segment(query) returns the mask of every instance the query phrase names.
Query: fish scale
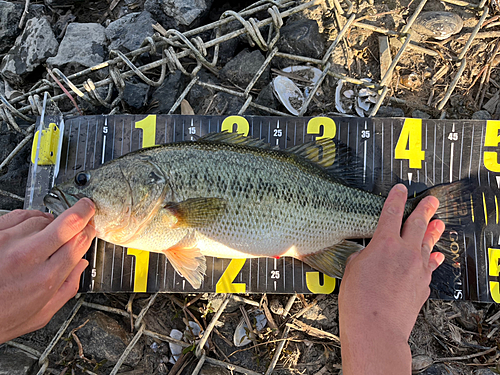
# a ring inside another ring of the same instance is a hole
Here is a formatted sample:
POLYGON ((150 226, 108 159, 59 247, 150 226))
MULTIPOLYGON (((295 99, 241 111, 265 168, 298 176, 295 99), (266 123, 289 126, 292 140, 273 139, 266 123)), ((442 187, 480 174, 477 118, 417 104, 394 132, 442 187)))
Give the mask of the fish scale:
MULTIPOLYGON (((201 234, 236 250, 244 254, 232 254, 245 257, 256 256, 279 256, 294 245, 299 255, 313 253, 347 238, 370 237, 375 229, 384 199, 368 193, 336 183, 319 167, 294 163, 286 152, 237 147, 220 143, 201 143, 197 145, 189 142, 165 152, 163 148, 151 150, 151 156, 157 165, 167 167, 166 173, 171 175, 170 183, 176 199, 180 201, 200 197, 214 197, 226 199, 228 203, 225 213, 211 226, 196 230, 201 234), (217 181, 214 187, 210 181, 217 181), (196 163, 188 162, 197 159, 196 163)), ((157 236, 163 236, 160 227, 157 236)))

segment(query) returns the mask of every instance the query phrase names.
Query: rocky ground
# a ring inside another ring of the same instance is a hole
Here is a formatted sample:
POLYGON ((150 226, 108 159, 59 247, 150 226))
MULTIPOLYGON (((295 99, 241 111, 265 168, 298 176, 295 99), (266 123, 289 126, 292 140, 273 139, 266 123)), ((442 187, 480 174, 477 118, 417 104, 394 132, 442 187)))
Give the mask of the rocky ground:
MULTIPOLYGON (((22 21, 25 3, 0 1, 0 93, 12 102, 37 86, 42 79, 50 83, 53 97, 63 92, 52 83, 46 68, 59 69, 67 76, 109 60, 111 50, 127 53, 141 47, 146 38, 173 28, 183 32, 217 20, 225 10, 239 11, 254 2, 214 0, 162 0, 80 1, 47 0, 30 2, 26 16, 22 21)), ((109 374, 140 328, 133 325, 139 318, 151 334, 142 334, 118 371, 128 374, 191 374, 197 362, 192 353, 193 333, 184 335, 187 348, 175 367, 170 361, 173 349, 165 339, 175 328, 182 334, 194 320, 205 329, 222 302, 219 295, 158 295, 153 302, 150 295, 86 295, 69 302, 44 329, 15 340, 31 349, 31 353, 9 345, 0 345, 0 374, 34 374, 40 369, 36 359, 45 350, 74 307, 84 301, 61 338, 49 353, 49 372, 56 374, 109 374), (148 303, 152 302, 144 318, 139 316, 148 303)), ((277 350, 282 350, 274 374, 337 374, 341 369, 338 329, 337 299, 336 295, 298 296, 285 312, 290 296, 270 295, 252 295, 241 301, 231 300, 220 317, 207 343, 207 356, 259 373, 265 373, 277 350), (246 314, 252 315, 257 306, 265 311, 268 323, 246 347, 236 347, 232 340, 237 326, 246 314), (288 334, 285 341, 281 339, 286 330, 288 334)), ((389 92, 378 114, 382 116, 464 119, 498 119, 500 88, 497 66, 500 42, 498 5, 494 0, 488 6, 490 12, 480 32, 487 34, 475 39, 466 55, 467 64, 455 90, 442 110, 436 109, 459 68, 457 57, 480 16, 477 11, 465 6, 429 0, 423 10, 450 10, 463 18, 463 29, 443 40, 426 38, 417 41, 431 53, 410 49, 403 55, 388 83, 389 92)), ((415 370, 425 374, 500 374, 498 345, 499 309, 496 305, 462 302, 429 301, 423 308, 410 339, 415 370)), ((167 113, 191 79, 174 66, 160 86, 154 87, 135 77, 127 78, 120 89, 101 86, 96 91, 104 101, 75 99, 82 114, 109 113, 167 113)), ((280 51, 320 59, 339 32, 332 3, 324 0, 320 5, 286 19, 276 45, 280 51)), ((221 43, 216 67, 200 69, 200 81, 242 92, 265 61, 268 54, 250 43, 244 35, 221 43)), ((332 71, 360 79, 381 80, 378 33, 354 26, 332 55, 332 71)), ((411 1, 388 0, 383 2, 358 1, 354 5, 355 18, 370 25, 400 31, 418 4, 411 1)), ((0 209, 22 208, 28 172, 30 148, 25 146, 0 172, 0 188, 19 197, 0 196, 0 209)), ((186 97, 188 108, 196 114, 235 114, 243 106, 244 99, 209 87, 194 85, 186 97)), ((258 104, 286 114, 288 108, 273 95, 271 80, 291 62, 277 57, 264 71, 252 90, 258 104)), ((338 114, 339 108, 334 101, 337 78, 328 76, 305 115, 338 114)), ((18 129, 4 121, 0 129, 0 160, 4 160, 23 139, 30 122, 16 117, 18 129)), ((206 363, 200 374, 230 374, 239 372, 237 368, 206 363)), ((159 59, 152 53, 142 53, 133 60, 138 67, 159 59)), ((95 82, 109 77, 110 68, 102 68, 85 76, 95 82)), ((68 98, 57 103, 65 114, 78 114, 76 107, 68 98)), ((357 115, 350 99, 345 95, 340 98, 346 115, 357 115)), ((390 37, 390 49, 394 56, 403 43, 399 38, 390 37)), ((186 58, 180 61, 183 68, 191 71, 196 64, 194 59, 186 58)), ((240 24, 230 23, 222 27, 223 34, 238 29, 240 24)), ((200 34, 205 41, 215 37, 211 29, 200 34)), ((155 68, 149 77, 155 81, 161 76, 160 68, 155 68)), ((268 114, 250 106, 245 114, 268 114)), ((209 48, 206 59, 210 60, 215 52, 209 48)), ((15 102, 28 106, 28 98, 15 102)), ((357 90, 347 83, 346 88, 357 90)))

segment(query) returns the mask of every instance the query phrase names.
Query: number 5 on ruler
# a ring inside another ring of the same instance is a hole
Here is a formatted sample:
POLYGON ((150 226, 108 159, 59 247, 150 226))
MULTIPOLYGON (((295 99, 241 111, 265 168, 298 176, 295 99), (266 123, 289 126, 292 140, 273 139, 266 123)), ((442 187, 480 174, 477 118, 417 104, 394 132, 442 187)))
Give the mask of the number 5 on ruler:
MULTIPOLYGON (((149 267, 149 262, 150 252, 131 248, 127 248, 127 255, 135 256, 134 286, 134 292, 147 292, 147 283, 149 267)), ((156 115, 150 115, 145 118, 135 123, 135 129, 142 129, 142 148, 155 146, 156 128, 156 115)))

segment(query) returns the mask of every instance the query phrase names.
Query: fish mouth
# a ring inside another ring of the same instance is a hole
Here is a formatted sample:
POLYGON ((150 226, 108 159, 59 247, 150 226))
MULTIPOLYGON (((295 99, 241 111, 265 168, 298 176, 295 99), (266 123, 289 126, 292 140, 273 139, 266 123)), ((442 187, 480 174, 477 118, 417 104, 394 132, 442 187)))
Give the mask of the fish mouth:
POLYGON ((68 196, 62 191, 58 188, 54 186, 48 194, 46 194, 43 200, 45 206, 55 214, 60 215, 64 211, 69 208, 80 199, 85 196, 82 194, 69 194, 68 196), (70 203, 71 200, 74 203, 70 203))

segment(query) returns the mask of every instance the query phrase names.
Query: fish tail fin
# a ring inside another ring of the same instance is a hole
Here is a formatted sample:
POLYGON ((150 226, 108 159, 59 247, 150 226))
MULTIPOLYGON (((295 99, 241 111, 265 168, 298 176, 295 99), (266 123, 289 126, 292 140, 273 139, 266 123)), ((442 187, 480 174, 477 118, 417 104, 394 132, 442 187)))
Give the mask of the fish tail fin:
POLYGON ((473 209, 476 205, 478 190, 478 183, 473 179, 468 178, 448 184, 437 185, 426 190, 414 198, 409 199, 410 212, 414 209, 421 200, 427 196, 434 196, 439 200, 440 204, 433 218, 442 220, 445 225, 445 229, 441 237, 434 247, 434 250, 442 253, 445 257, 444 261, 433 274, 431 286, 431 290, 438 291, 436 295, 431 296, 435 298, 449 298, 453 299, 456 291, 456 283, 461 281, 461 274, 463 267, 465 256, 465 251, 467 244, 466 228, 474 224, 476 214, 473 209))
POLYGON ((415 197, 408 200, 406 218, 422 199, 428 196, 433 196, 437 198, 440 203, 433 219, 440 219, 445 225, 445 232, 435 247, 445 255, 449 255, 450 249, 449 232, 453 233, 467 226, 474 221, 473 198, 478 185, 471 179, 469 178, 447 184, 436 185, 430 188, 415 197))
POLYGON ((301 256, 299 259, 313 268, 329 276, 337 278, 342 278, 348 257, 352 254, 363 249, 363 246, 355 242, 344 240, 339 243, 314 253, 301 256))

